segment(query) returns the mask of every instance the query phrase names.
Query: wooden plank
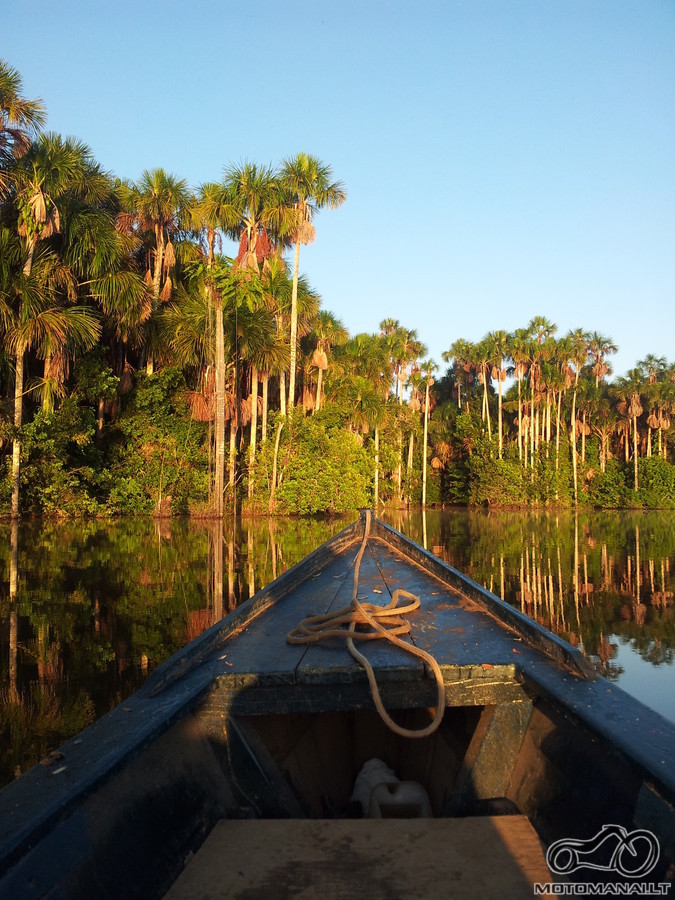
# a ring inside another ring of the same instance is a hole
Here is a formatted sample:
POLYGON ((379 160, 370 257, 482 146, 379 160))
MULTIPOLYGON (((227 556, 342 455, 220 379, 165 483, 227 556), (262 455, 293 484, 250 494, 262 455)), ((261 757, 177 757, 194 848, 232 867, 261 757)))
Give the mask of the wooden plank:
MULTIPOLYGON (((198 710, 199 717, 213 722, 213 728, 218 729, 229 715, 255 715, 282 714, 288 712, 327 712, 374 708, 373 698, 367 682, 304 684, 265 686, 251 684, 243 690, 240 686, 230 687, 227 678, 222 678, 214 691, 210 692, 198 710)), ((470 706, 523 701, 529 698, 522 686, 510 678, 503 680, 469 677, 462 680, 446 681, 446 701, 448 706, 470 706)), ((386 679, 386 673, 378 673, 378 682, 383 703, 387 709, 426 708, 436 705, 437 695, 435 681, 430 678, 392 681, 386 679)))
POLYGON ((197 897, 207 900, 267 897, 283 900, 300 897, 318 897, 329 900, 366 896, 371 900, 390 900, 394 897, 457 898, 472 900, 477 897, 521 898, 533 895, 533 884, 552 881, 537 834, 525 816, 452 819, 316 820, 258 821, 221 821, 167 894, 165 900, 185 900, 197 897))
POLYGON ((390 591, 404 589, 420 597, 421 607, 409 617, 413 627, 412 635, 415 645, 431 653, 441 666, 473 667, 486 673, 496 667, 514 667, 513 649, 521 644, 515 632, 497 622, 474 602, 462 596, 431 574, 410 563, 398 552, 384 542, 373 540, 372 551, 390 591))
MULTIPOLYGON (((340 681, 345 682, 366 680, 365 670, 349 653, 345 640, 336 638, 309 646, 306 654, 298 668, 298 682, 340 681)), ((415 678, 422 674, 421 662, 385 640, 356 641, 357 649, 366 656, 376 672, 386 672, 390 679, 415 678)), ((357 597, 366 602, 378 606, 385 606, 391 601, 391 597, 372 552, 372 542, 368 543, 361 565, 357 597)), ((344 580, 330 607, 331 612, 350 606, 353 590, 352 566, 349 577, 344 580)), ((357 546, 351 549, 355 558, 358 550, 357 546)))
POLYGON ((527 702, 488 706, 482 712, 481 718, 467 750, 451 795, 447 798, 443 810, 445 815, 470 814, 475 811, 474 805, 477 800, 497 799, 506 797, 514 766, 532 715, 532 704, 527 702))
POLYGON ((294 683, 296 679, 296 669, 308 650, 306 646, 289 644, 286 639, 287 634, 304 618, 314 613, 326 613, 346 580, 352 583, 349 573, 352 557, 351 553, 344 553, 324 561, 324 565, 273 606, 266 609, 250 620, 234 635, 222 645, 218 654, 219 662, 219 672, 226 676, 230 684, 243 687, 251 683, 294 683))

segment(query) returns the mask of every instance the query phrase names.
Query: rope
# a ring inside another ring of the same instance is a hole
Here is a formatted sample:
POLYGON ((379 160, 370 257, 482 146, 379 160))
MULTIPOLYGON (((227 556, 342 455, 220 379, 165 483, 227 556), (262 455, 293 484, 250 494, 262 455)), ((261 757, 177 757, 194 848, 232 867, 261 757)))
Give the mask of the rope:
POLYGON ((350 605, 328 614, 309 616, 287 635, 287 642, 294 644, 310 644, 336 637, 345 639, 350 653, 365 669, 376 708, 382 719, 394 733, 407 738, 422 738, 430 735, 437 730, 442 720, 445 707, 445 690, 442 672, 437 662, 431 654, 400 639, 399 635, 410 634, 411 624, 401 616, 420 607, 420 598, 402 589, 396 589, 389 604, 385 606, 359 602, 358 591, 360 568, 370 533, 370 512, 367 512, 362 543, 355 559, 352 594, 350 605), (356 647, 354 641, 370 640, 385 639, 426 663, 431 669, 435 677, 438 690, 438 700, 435 717, 429 725, 422 729, 410 729, 400 726, 392 719, 383 705, 372 665, 356 647), (407 598, 410 602, 399 607, 399 598, 407 598), (367 627, 371 630, 356 630, 367 627))

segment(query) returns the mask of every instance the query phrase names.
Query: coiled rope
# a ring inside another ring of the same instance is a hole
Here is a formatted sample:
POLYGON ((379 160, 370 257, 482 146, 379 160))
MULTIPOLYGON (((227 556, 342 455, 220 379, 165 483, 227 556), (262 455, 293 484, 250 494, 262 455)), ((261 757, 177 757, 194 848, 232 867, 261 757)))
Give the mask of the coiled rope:
POLYGON ((420 598, 402 589, 396 589, 389 604, 385 606, 361 602, 358 597, 359 576, 360 568, 370 533, 370 512, 367 511, 362 543, 355 559, 352 594, 350 605, 328 614, 309 616, 287 635, 287 641, 292 644, 310 644, 331 638, 345 638, 350 653, 365 669, 376 708, 382 719, 393 732, 406 738, 424 738, 436 731, 442 720, 445 707, 445 690, 442 672, 437 662, 431 654, 397 637, 411 632, 410 622, 402 617, 420 607, 420 598), (370 640, 384 639, 408 652, 428 665, 434 674, 438 690, 438 703, 433 721, 423 729, 408 729, 397 724, 388 713, 382 702, 372 665, 362 653, 355 648, 354 640, 370 640), (410 600, 406 605, 399 606, 400 597, 410 600))

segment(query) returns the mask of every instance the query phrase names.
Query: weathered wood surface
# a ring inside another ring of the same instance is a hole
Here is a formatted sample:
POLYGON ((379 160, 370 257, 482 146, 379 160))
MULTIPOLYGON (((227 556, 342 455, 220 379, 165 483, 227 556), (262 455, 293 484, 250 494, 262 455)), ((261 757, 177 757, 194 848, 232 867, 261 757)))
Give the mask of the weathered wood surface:
POLYGON ((267 897, 283 900, 300 897, 333 900, 365 896, 372 900, 391 900, 395 898, 456 898, 497 897, 516 900, 533 895, 533 884, 552 881, 537 834, 525 816, 449 819, 230 821, 220 822, 166 896, 165 900, 185 900, 198 897, 207 900, 267 897))

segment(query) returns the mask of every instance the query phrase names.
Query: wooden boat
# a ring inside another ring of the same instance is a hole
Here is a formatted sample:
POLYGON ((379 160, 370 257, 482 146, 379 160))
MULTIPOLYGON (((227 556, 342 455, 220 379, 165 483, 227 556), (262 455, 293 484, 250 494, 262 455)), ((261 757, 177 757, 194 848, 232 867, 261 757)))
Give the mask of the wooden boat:
MULTIPOLYGON (((389 527, 366 514, 158 668, 137 693, 0 792, 0 897, 124 898, 349 896, 365 887, 369 897, 532 896, 534 888, 564 877, 546 865, 545 849, 565 839, 590 839, 611 822, 617 841, 650 832, 658 843, 658 860, 646 877, 658 887, 672 877, 675 854, 675 726, 597 674, 580 652, 389 527), (364 642, 384 707, 400 727, 425 730, 438 718, 434 732, 414 739, 398 735, 379 717, 364 667, 350 655, 343 639, 289 644, 287 637, 305 617, 364 602, 386 607, 396 589, 419 597, 419 607, 409 614, 410 632, 390 641, 364 642), (355 813, 354 784, 373 758, 388 766, 405 788, 372 786, 371 802, 355 813), (441 670, 441 697, 427 661, 403 651, 401 641, 433 655, 441 670)), ((604 871, 583 869, 567 877, 593 882, 621 878, 616 853, 604 871)))

